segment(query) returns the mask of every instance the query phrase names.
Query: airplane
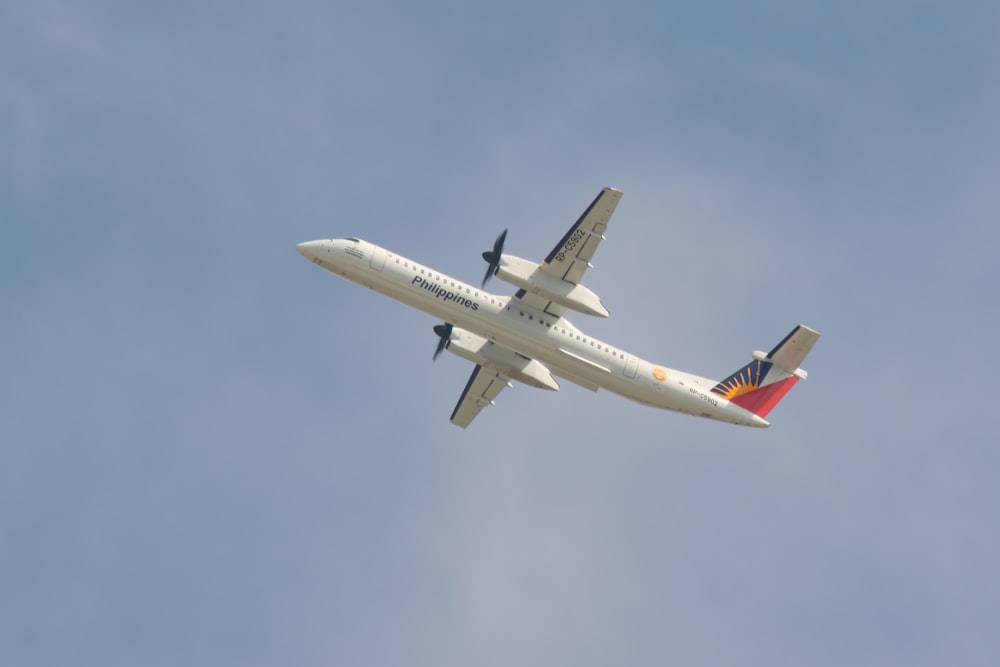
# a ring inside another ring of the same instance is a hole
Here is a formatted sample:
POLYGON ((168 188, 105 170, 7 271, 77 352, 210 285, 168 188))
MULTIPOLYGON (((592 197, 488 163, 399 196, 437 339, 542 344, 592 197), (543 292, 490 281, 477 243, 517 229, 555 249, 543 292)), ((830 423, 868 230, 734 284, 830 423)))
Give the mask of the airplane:
POLYGON ((623 192, 606 186, 540 264, 504 253, 507 229, 498 236, 491 250, 481 253, 488 266, 480 287, 459 280, 356 237, 312 241, 297 245, 298 252, 321 268, 443 320, 433 328, 439 339, 433 359, 445 349, 476 364, 449 420, 458 427, 467 428, 484 407, 494 405, 498 394, 514 380, 533 387, 554 391, 560 389, 556 376, 595 392, 604 389, 649 406, 744 426, 769 427, 766 417, 797 381, 808 376, 799 366, 820 336, 807 326, 798 325, 769 352, 753 351, 751 361, 720 381, 657 365, 584 333, 566 318, 567 311, 606 318, 610 314, 599 297, 580 283, 601 241, 623 192), (486 282, 494 276, 519 288, 512 297, 485 292, 486 282))

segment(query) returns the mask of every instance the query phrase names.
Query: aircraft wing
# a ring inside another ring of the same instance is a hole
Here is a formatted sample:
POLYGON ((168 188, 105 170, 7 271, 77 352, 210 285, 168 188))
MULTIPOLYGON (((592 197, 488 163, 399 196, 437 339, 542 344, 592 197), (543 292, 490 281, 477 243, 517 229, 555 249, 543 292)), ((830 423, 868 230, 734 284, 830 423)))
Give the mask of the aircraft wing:
MULTIPOLYGON (((591 267, 591 260, 604 236, 610 219, 622 195, 622 191, 605 186, 602 190, 541 264, 543 271, 558 279, 573 285, 579 285, 586 270, 591 267)), ((566 308, 543 297, 532 294, 521 288, 514 297, 556 316, 562 316, 566 308)))
POLYGON ((508 379, 498 371, 487 369, 480 365, 476 365, 450 419, 452 423, 463 428, 467 427, 485 406, 492 405, 494 400, 508 383, 508 379))

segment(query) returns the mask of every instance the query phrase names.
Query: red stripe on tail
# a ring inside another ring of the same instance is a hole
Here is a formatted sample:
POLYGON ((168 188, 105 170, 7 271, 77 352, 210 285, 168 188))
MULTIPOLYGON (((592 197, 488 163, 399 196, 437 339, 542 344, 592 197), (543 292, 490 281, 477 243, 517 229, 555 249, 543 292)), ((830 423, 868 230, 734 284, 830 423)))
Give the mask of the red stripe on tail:
POLYGON ((753 413, 762 418, 766 418, 767 414, 771 411, 800 378, 793 376, 757 389, 734 397, 729 401, 753 413))

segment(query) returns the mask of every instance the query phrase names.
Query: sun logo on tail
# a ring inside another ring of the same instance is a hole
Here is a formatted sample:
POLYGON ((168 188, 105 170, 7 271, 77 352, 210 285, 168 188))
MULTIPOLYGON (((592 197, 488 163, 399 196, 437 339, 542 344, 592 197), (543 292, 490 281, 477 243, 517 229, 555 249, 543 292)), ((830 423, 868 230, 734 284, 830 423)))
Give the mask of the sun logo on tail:
POLYGON ((771 362, 754 360, 716 385, 711 392, 730 400, 736 397, 758 389, 772 367, 771 362))

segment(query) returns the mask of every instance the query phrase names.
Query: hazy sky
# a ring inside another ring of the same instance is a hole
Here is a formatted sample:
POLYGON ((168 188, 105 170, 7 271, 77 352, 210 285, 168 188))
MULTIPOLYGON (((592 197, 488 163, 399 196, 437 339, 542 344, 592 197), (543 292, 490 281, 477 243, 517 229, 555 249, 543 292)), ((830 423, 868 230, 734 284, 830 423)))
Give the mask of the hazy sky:
POLYGON ((0 8, 0 664, 15 667, 228 665, 995 665, 1000 649, 1000 455, 998 437, 1000 186, 1000 11, 978 2, 502 2, 86 2, 13 0, 0 8), (557 395, 516 385, 465 432, 447 422, 472 365, 449 354, 431 364, 436 321, 310 266, 293 249, 301 241, 355 234, 470 282, 486 269, 479 255, 506 226, 510 253, 541 259, 605 184, 625 192, 587 282, 611 310, 611 319, 571 318, 591 334, 667 366, 721 378, 803 322, 824 334, 805 365, 810 374, 770 416, 770 430, 743 429, 651 409, 565 383, 557 395))

